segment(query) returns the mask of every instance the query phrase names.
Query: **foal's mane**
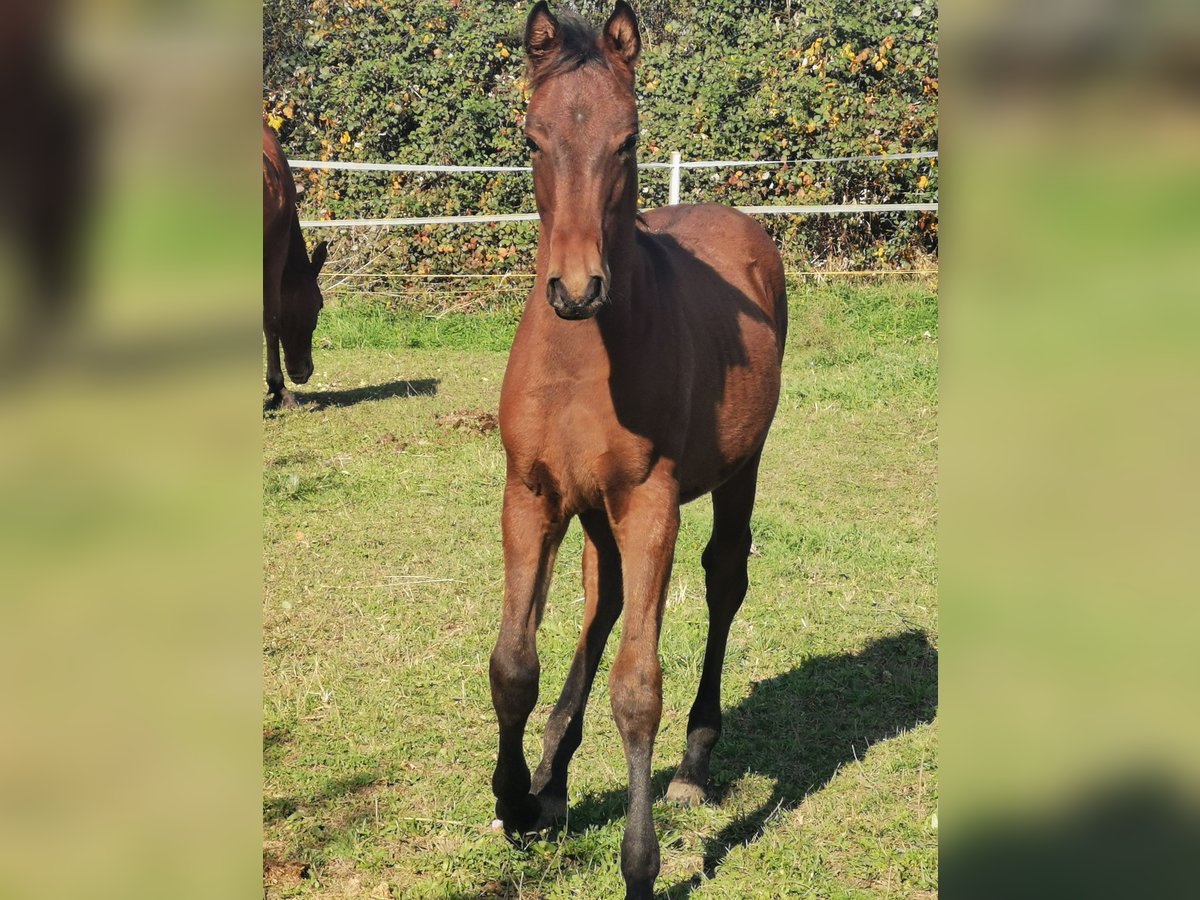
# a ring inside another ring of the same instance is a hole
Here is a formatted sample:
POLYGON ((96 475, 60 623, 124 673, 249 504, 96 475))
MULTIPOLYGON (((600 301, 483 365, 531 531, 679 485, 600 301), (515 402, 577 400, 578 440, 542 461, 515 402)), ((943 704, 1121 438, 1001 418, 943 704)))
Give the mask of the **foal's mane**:
POLYGON ((599 31, 572 11, 565 11, 557 15, 556 37, 558 42, 558 48, 552 57, 538 61, 531 55, 527 55, 527 71, 531 89, 536 89, 540 84, 556 75, 563 74, 593 63, 599 64, 610 70, 614 69, 612 57, 601 48, 599 31))

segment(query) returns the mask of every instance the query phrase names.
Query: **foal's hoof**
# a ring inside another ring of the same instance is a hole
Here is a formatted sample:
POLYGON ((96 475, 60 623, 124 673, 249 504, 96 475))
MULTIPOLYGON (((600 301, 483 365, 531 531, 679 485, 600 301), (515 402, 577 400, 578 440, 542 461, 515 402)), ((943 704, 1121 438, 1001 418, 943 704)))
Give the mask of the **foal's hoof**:
POLYGON ((270 392, 264 402, 264 411, 275 411, 281 408, 286 409, 294 409, 298 408, 298 404, 293 394, 285 388, 278 393, 270 392))
POLYGON ((566 821, 567 801, 565 797, 529 794, 514 804, 497 804, 497 818, 492 824, 493 830, 503 830, 510 839, 516 839, 535 836, 542 832, 561 826, 566 821))
POLYGON ((509 838, 518 838, 523 835, 533 832, 540 816, 540 804, 535 796, 527 794, 515 802, 503 802, 497 799, 496 808, 496 819, 502 823, 503 830, 509 838))
POLYGON ((566 796, 559 796, 540 794, 536 796, 540 807, 538 819, 534 827, 534 831, 542 831, 559 827, 566 822, 568 805, 566 796))
POLYGON ((705 793, 704 789, 690 782, 684 781, 672 781, 667 790, 666 797, 668 801, 684 807, 694 807, 702 804, 705 798, 705 793))

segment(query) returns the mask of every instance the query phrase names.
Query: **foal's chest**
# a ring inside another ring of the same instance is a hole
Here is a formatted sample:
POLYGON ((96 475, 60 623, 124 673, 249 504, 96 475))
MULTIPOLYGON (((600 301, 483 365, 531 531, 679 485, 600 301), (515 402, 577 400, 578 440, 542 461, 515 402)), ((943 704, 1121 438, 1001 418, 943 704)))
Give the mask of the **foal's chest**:
POLYGON ((513 474, 521 479, 530 490, 543 497, 563 515, 572 515, 587 509, 604 508, 606 495, 642 482, 649 473, 655 454, 651 441, 624 428, 619 421, 607 396, 564 396, 558 393, 553 402, 539 402, 539 396, 526 396, 512 406, 502 422, 503 435, 513 474))

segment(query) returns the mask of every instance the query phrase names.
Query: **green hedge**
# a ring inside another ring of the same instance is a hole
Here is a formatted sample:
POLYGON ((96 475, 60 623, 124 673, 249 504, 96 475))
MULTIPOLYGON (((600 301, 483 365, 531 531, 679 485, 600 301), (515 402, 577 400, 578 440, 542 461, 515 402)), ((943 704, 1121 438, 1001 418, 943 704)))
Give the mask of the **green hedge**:
MULTIPOLYGON (((688 159, 771 159, 891 153, 937 148, 937 4, 872 0, 811 2, 644 0, 638 6, 645 46, 638 76, 642 161, 667 160, 674 149, 688 159)), ((520 37, 530 3, 496 3, 479 0, 267 0, 264 10, 264 108, 292 158, 456 164, 527 164, 521 128, 526 100, 520 37)), ((317 219, 533 211, 530 179, 522 174, 423 175, 298 171, 304 216, 317 219)), ((936 159, 692 171, 683 173, 683 198, 745 204, 904 202, 937 197, 936 159)), ((532 269, 533 224, 392 229, 383 237, 341 236, 334 254, 391 272, 494 273, 532 269)), ((936 251, 936 216, 911 214, 763 218, 780 243, 789 266, 905 264, 936 251)), ((642 202, 650 207, 666 202, 666 172, 642 172, 642 202)), ((612 4, 585 0, 572 5, 593 22, 601 22, 612 4)))

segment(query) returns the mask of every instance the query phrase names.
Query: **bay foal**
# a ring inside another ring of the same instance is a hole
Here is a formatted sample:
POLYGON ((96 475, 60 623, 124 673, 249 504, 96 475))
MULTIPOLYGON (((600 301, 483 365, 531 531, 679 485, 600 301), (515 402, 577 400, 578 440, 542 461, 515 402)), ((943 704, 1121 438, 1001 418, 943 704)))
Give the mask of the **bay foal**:
POLYGON ((720 680, 729 626, 746 593, 751 518, 760 454, 776 407, 786 326, 785 281, 779 253, 761 227, 739 212, 720 206, 674 206, 638 216, 634 71, 641 44, 635 12, 621 0, 599 34, 574 18, 557 19, 542 1, 528 15, 525 38, 531 95, 526 122, 540 226, 535 281, 514 340, 501 395, 500 426, 508 463, 502 515, 505 585, 499 636, 490 660, 491 692, 499 724, 498 757, 493 779, 497 816, 512 834, 548 827, 566 814, 568 762, 581 741, 584 708, 607 637, 623 610, 625 619, 610 676, 611 706, 627 758, 629 803, 620 861, 629 897, 650 897, 660 864, 651 810, 651 755, 661 716, 660 627, 682 504, 711 491, 715 521, 703 559, 710 627, 700 685, 689 719, 686 751, 667 796, 688 804, 702 800, 712 749, 720 730, 720 680), (585 607, 582 631, 566 683, 545 731, 543 758, 532 778, 523 755, 522 736, 539 691, 536 638, 557 549, 572 516, 579 516, 585 537, 583 560, 585 607))

